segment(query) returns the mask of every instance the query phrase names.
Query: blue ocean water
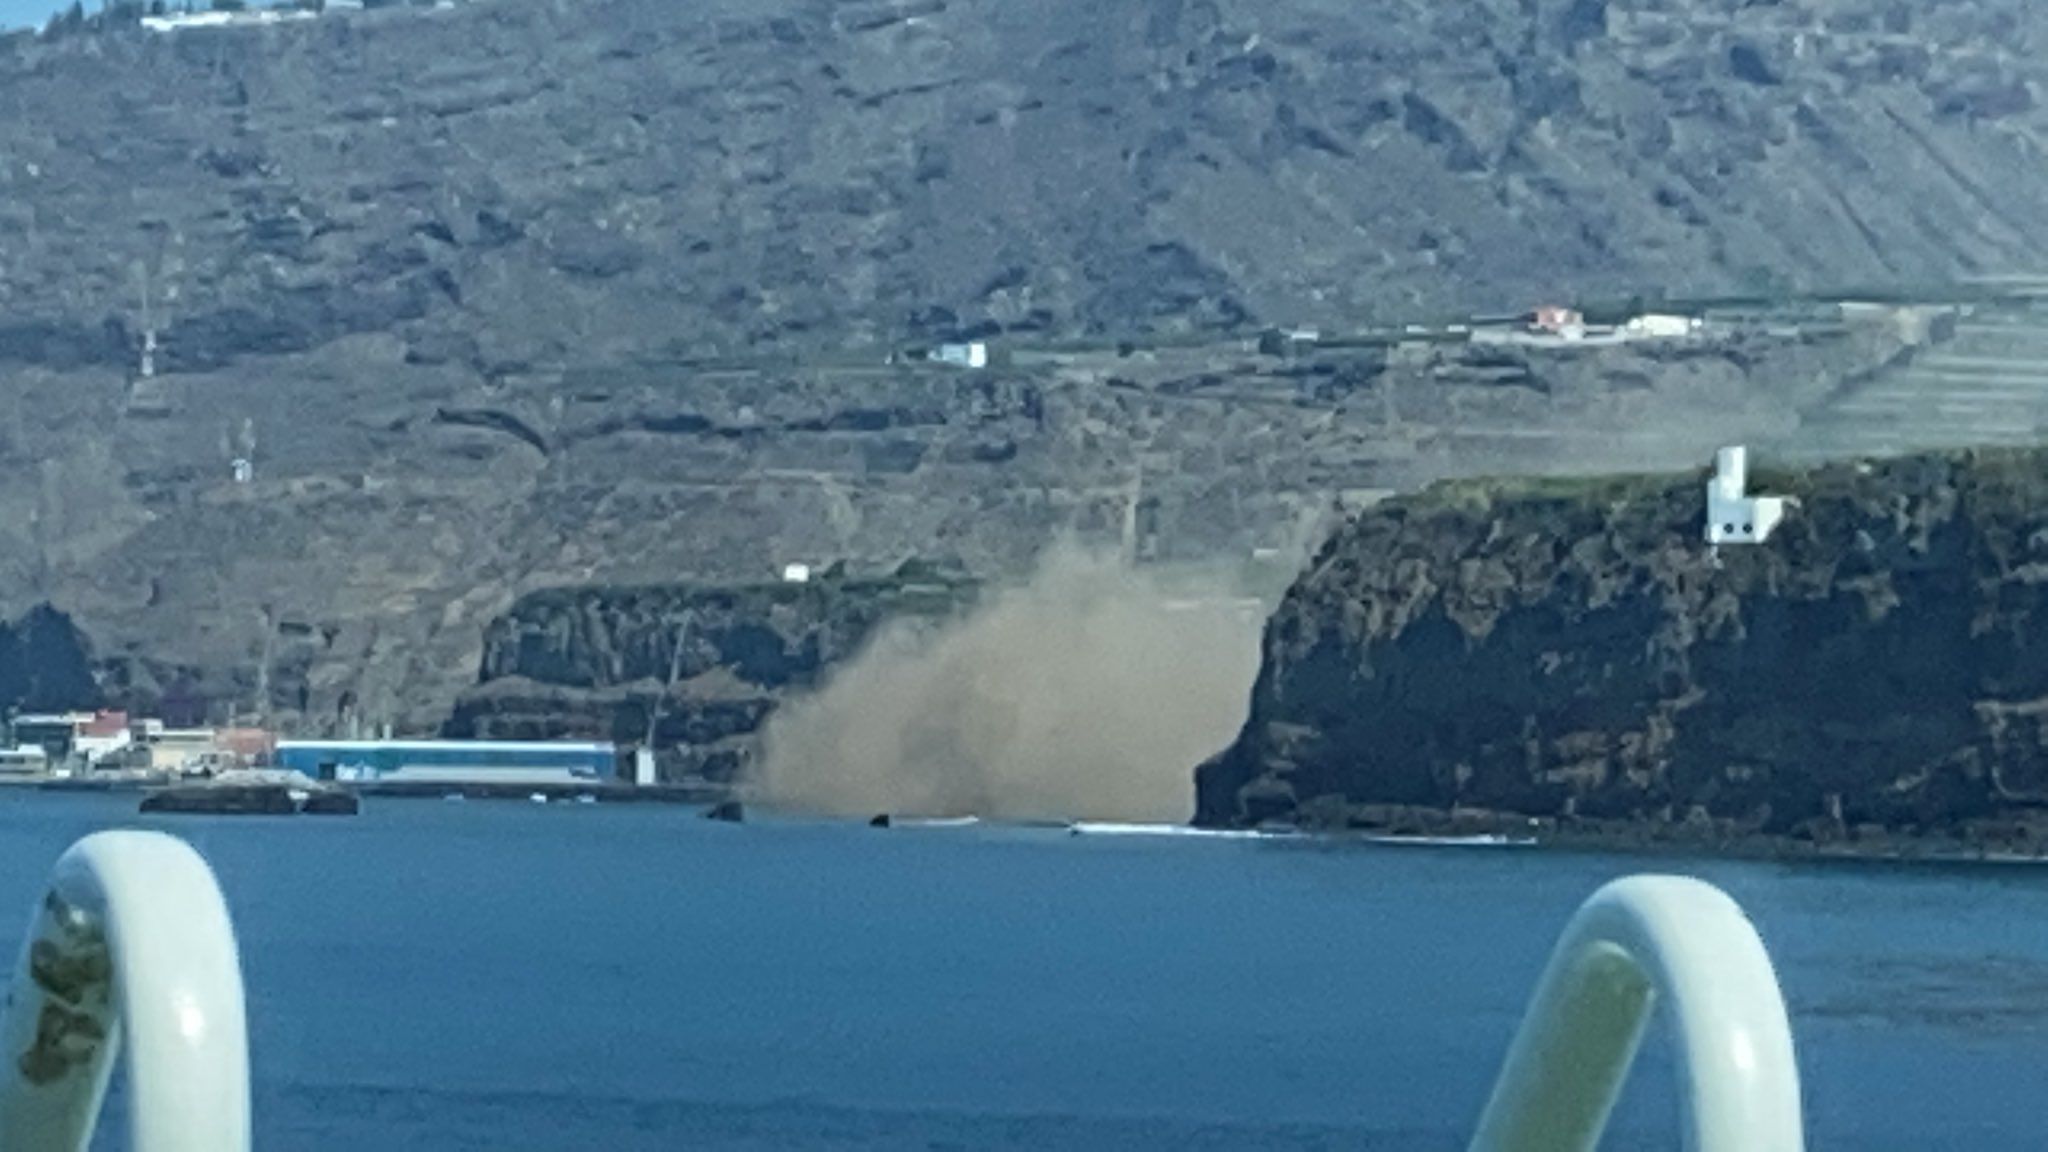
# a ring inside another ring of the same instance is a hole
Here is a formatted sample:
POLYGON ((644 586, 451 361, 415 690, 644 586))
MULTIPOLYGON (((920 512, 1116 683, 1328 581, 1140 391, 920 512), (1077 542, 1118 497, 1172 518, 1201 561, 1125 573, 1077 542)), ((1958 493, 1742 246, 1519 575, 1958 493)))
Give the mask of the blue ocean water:
MULTIPOLYGON (((1295 842, 1068 836, 1052 830, 876 830, 806 823, 711 824, 675 808, 373 801, 358 819, 138 818, 132 797, 0 795, 0 945, 11 958, 50 862, 79 835, 107 826, 160 826, 192 841, 218 870, 238 925, 250 1002, 258 1147, 265 1150, 554 1149, 1461 1149, 1553 940, 1576 904, 1606 879, 1647 868, 1696 874, 1728 889, 1760 925, 1793 1006, 1814 1149, 2037 1151, 2048 1134, 2048 870, 1676 862, 1496 849, 1379 848, 1295 842)), ((1654 1036, 1624 1100, 1609 1147, 1675 1148, 1670 1064, 1654 1036)), ((98 1146, 125 1146, 111 1113, 98 1146)))

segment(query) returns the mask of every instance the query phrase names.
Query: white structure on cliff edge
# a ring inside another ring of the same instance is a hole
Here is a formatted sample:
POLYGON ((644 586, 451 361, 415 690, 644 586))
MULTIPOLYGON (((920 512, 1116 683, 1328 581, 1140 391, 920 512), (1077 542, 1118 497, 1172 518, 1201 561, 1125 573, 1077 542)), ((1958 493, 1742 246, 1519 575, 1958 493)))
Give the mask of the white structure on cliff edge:
POLYGON ((1747 477, 1746 447, 1724 447, 1717 453, 1715 473, 1707 483, 1706 539, 1710 545, 1764 543, 1784 517, 1786 508, 1797 502, 1785 497, 1748 495, 1746 491, 1747 477))
MULTIPOLYGON (((315 19, 320 14, 310 10, 294 8, 253 8, 240 10, 213 10, 145 16, 140 21, 142 27, 151 32, 165 34, 188 30, 213 29, 240 26, 260 26, 315 19)), ((361 5, 333 5, 329 7, 361 7, 361 5)))

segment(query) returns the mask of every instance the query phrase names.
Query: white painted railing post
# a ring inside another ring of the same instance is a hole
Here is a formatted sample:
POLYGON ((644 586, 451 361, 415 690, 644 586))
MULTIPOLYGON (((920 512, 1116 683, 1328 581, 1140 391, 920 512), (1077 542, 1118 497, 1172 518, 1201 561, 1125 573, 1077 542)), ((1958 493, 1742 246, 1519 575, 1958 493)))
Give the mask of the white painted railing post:
POLYGON ((125 1044, 133 1152, 248 1152, 251 1140, 246 1020, 240 967, 228 911, 210 867, 184 842, 152 831, 95 833, 60 857, 23 948, 0 1021, 0 1152, 83 1152, 90 1144, 117 1055, 125 1044))
POLYGON ((1473 1140, 1472 1152, 1590 1152, 1597 1146, 1653 1013, 1661 1007, 1674 1047, 1687 1152, 1803 1152, 1801 1097, 1790 1029, 1779 985, 1761 940, 1739 907, 1720 890, 1695 879, 1641 875, 1609 883, 1585 903, 1570 922, 1552 955, 1473 1140))

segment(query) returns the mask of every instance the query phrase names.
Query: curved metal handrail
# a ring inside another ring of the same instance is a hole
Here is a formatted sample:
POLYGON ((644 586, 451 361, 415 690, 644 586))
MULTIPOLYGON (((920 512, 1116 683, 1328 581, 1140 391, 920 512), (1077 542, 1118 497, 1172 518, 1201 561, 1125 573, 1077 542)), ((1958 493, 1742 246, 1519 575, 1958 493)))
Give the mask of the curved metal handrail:
POLYGON ((1772 964, 1753 926, 1733 900, 1712 885, 1676 876, 1634 876, 1606 884, 1579 909, 1557 944, 1471 1144, 1472 1152, 1589 1152, 1597 1146, 1652 1015, 1661 1005, 1677 1051, 1677 1069, 1687 1152, 1802 1152, 1803 1127, 1796 1061, 1786 1010, 1772 964))
POLYGON ((161 833, 122 831, 88 835, 60 857, 22 950, 0 1023, 5 1063, 0 1069, 0 1151, 83 1152, 91 1142, 117 1054, 124 1044, 134 1152, 247 1152, 251 1144, 246 1018, 240 967, 230 919, 211 868, 187 844, 161 833))

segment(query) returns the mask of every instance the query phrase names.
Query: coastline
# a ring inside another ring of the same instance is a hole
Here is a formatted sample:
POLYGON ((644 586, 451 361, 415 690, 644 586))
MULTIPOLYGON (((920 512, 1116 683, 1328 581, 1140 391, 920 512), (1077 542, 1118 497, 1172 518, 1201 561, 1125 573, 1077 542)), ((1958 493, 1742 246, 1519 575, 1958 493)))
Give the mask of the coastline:
POLYGON ((1993 864, 2048 863, 2048 811, 2017 817, 1963 822, 1936 830, 1847 826, 1815 820, 1786 831, 1702 818, 1672 821, 1644 818, 1557 818, 1472 810, 1451 811, 1403 806, 1360 806, 1342 819, 1323 819, 1282 826, 1313 838, 1400 846, 1501 847, 1653 857, 1678 857, 1780 862, 1836 861, 1882 863, 1993 864))
MULTIPOLYGON (((1554 818, 1485 811, 1364 804, 1339 817, 1325 810, 1299 823, 1269 821, 1251 825, 1219 826, 1195 823, 1127 828, 1128 832, 1186 833, 1283 840, 1334 846, 1457 849, 1507 848, 1547 852, 1787 863, 1828 862, 1886 864, 2048 864, 2048 809, 2022 818, 1974 821, 1934 831, 1835 825, 1816 820, 1786 832, 1699 818, 1671 821, 1648 818, 1554 818)), ((731 797, 726 789, 706 785, 558 784, 453 784, 428 782, 340 785, 357 798, 530 802, 537 794, 552 803, 590 798, 598 802, 706 807, 731 797)), ((118 793, 142 797, 176 783, 118 777, 114 779, 0 780, 0 791, 16 793, 118 793)), ((1070 831, 1112 833, 1126 826, 1074 820, 1063 825, 1070 831)), ((975 821, 984 827, 1003 827, 1007 821, 975 821)))

